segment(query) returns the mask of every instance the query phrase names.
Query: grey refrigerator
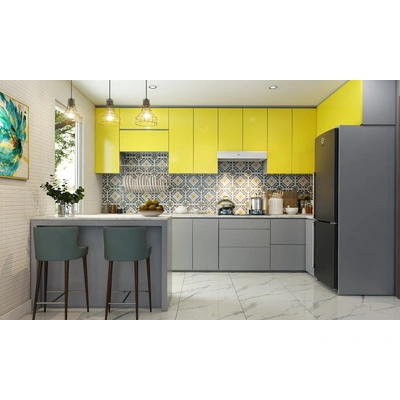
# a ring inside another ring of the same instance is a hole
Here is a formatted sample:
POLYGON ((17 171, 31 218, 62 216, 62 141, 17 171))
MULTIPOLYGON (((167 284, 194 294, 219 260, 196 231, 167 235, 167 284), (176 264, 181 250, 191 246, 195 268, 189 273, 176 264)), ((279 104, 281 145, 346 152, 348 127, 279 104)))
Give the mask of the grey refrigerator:
POLYGON ((340 126, 315 138, 314 212, 315 223, 314 230, 314 273, 316 278, 342 295, 394 295, 395 283, 395 126, 340 126))

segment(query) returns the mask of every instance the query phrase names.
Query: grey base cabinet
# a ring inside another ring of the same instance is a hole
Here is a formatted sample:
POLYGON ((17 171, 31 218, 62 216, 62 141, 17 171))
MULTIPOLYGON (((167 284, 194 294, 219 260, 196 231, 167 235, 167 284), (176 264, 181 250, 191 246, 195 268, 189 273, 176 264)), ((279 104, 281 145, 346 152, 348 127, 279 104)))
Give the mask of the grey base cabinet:
POLYGON ((271 222, 271 271, 305 271, 305 219, 273 219, 271 222))
POLYGON ((218 219, 197 219, 183 218, 181 219, 174 219, 172 225, 172 271, 218 271, 218 219))
POLYGON ((308 273, 314 276, 314 256, 313 252, 314 230, 314 221, 312 220, 306 220, 306 242, 305 263, 305 268, 308 273))

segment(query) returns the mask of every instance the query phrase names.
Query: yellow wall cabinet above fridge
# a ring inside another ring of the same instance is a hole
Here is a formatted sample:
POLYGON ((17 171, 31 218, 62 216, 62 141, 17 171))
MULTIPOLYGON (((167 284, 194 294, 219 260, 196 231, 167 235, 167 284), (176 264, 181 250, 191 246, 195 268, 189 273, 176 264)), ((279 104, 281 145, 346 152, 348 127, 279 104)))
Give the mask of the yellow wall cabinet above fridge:
MULTIPOLYGON (((99 124, 98 119, 100 115, 106 108, 96 108, 95 113, 96 117, 95 142, 95 173, 105 173, 116 174, 120 172, 120 142, 119 127, 106 127, 99 124)), ((116 113, 119 113, 119 109, 115 109, 116 113)))
POLYGON ((157 125, 153 127, 143 127, 136 125, 135 121, 135 117, 139 114, 142 108, 120 108, 120 114, 121 120, 120 129, 127 129, 150 130, 168 130, 169 120, 169 108, 151 108, 154 114, 157 118, 157 125))

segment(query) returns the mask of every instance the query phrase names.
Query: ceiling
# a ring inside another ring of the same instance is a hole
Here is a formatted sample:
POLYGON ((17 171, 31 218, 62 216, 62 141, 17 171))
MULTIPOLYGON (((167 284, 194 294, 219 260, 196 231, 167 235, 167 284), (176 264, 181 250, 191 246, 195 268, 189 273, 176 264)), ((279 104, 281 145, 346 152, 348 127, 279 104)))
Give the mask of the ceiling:
MULTIPOLYGON (((188 106, 195 107, 219 107, 224 106, 253 107, 315 107, 328 97, 346 82, 346 80, 147 80, 147 86, 156 85, 157 89, 147 89, 147 96, 152 107, 184 107, 188 106), (272 85, 276 85, 278 89, 272 90, 268 89, 272 85)), ((123 106, 140 107, 145 97, 146 81, 130 80, 112 80, 111 85, 111 97, 115 106, 123 106)), ((97 106, 104 106, 109 95, 109 80, 75 80, 72 84, 89 98, 97 106)))

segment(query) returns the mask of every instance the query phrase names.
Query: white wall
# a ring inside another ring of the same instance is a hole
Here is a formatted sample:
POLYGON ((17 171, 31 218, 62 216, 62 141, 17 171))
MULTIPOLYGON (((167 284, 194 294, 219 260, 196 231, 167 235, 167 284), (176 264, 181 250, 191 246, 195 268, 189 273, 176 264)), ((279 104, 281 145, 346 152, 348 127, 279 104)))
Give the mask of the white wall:
MULTIPOLYGON (((16 99, 29 106, 29 179, 25 181, 4 178, 0 178, 0 318, 26 303, 30 298, 30 217, 44 215, 52 215, 54 208, 54 202, 39 186, 49 179, 54 170, 54 112, 56 100, 65 105, 70 95, 70 81, 0 80, 0 91, 16 99)), ((101 177, 94 174, 94 140, 95 136, 94 105, 81 93, 73 87, 73 93, 78 111, 84 120, 83 141, 84 152, 83 179, 82 185, 85 189, 84 207, 83 212, 87 214, 99 213, 101 209, 101 177)))

